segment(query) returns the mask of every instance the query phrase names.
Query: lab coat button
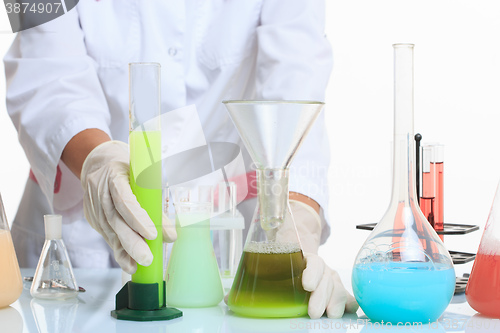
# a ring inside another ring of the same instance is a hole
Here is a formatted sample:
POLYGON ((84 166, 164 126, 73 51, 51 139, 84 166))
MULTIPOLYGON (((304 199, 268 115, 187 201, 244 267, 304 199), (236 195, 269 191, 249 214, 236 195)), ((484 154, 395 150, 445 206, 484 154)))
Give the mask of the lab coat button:
POLYGON ((168 54, 172 57, 174 57, 177 53, 177 49, 173 47, 171 47, 170 49, 169 47, 168 54))

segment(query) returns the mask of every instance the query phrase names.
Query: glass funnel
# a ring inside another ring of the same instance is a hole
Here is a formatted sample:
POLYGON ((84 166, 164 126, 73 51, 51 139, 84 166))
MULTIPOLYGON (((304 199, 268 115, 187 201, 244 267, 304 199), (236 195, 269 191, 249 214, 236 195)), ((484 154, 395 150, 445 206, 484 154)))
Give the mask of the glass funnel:
POLYGON ((18 299, 22 292, 22 280, 16 254, 14 248, 7 219, 5 213, 2 200, 0 195, 0 308, 7 307, 18 299))
POLYGON ((499 183, 488 219, 483 234, 479 248, 466 289, 466 297, 469 304, 477 311, 489 317, 500 318, 500 224, 500 183, 499 183))
POLYGON ((416 193, 415 178, 413 114, 413 44, 394 44, 395 62, 395 76, 394 147, 392 198, 389 207, 381 220, 364 243, 355 260, 352 276, 353 292, 364 313, 373 321, 396 322, 422 322, 435 321, 445 310, 452 298, 455 286, 455 274, 450 256, 440 239, 419 208, 416 193))
POLYGON ((246 240, 242 257, 228 299, 228 306, 234 312, 240 315, 254 317, 294 317, 306 315, 309 295, 302 287, 302 273, 305 267, 305 262, 295 224, 289 208, 289 195, 288 188, 290 163, 324 105, 320 102, 295 101, 224 101, 225 106, 256 166, 258 197, 258 201, 246 240))

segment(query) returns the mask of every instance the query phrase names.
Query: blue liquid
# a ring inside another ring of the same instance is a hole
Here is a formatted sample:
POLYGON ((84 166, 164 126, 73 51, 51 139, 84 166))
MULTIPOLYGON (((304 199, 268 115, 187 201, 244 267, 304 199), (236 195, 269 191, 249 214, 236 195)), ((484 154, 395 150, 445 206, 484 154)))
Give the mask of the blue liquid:
POLYGON ((353 268, 352 281, 354 295, 365 314, 374 322, 390 322, 394 324, 409 322, 420 322, 424 324, 436 321, 445 310, 452 298, 455 287, 455 274, 454 269, 448 266, 436 264, 435 266, 430 263, 409 263, 394 262, 390 263, 376 263, 357 265, 353 268))

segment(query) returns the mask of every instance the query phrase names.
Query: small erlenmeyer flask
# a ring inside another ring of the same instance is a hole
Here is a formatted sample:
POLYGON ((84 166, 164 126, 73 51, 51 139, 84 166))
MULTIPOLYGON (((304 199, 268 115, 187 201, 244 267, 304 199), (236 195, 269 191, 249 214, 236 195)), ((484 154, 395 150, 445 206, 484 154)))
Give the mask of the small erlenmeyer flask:
POLYGON ((500 318, 500 183, 499 183, 485 228, 466 289, 466 298, 471 307, 482 314, 491 317, 500 318))
POLYGON ((213 205, 212 190, 211 186, 200 186, 196 188, 178 187, 174 189, 174 206, 176 213, 176 222, 177 238, 173 245, 166 272, 166 302, 168 306, 183 307, 208 307, 217 305, 222 301, 224 294, 217 262, 210 236, 210 219, 213 205))
POLYGON ((22 292, 22 280, 18 263, 11 236, 9 227, 5 213, 2 200, 0 195, 0 308, 7 307, 18 299, 22 292))
POLYGON ((416 195, 415 176, 413 118, 413 44, 395 44, 395 90, 393 176, 392 198, 388 210, 367 239, 358 253, 353 267, 352 280, 354 294, 359 304, 365 313, 372 321, 396 322, 420 322, 424 323, 435 321, 445 310, 452 298, 455 287, 455 275, 451 258, 440 239, 419 208, 416 195))
POLYGON ((47 299, 61 300, 73 298, 78 295, 78 287, 72 270, 72 266, 64 243, 62 239, 62 215, 44 215, 45 229, 45 241, 35 273, 30 291, 32 296, 36 298, 47 299))
POLYGON ((304 290, 302 284, 302 273, 305 267, 305 262, 296 227, 289 206, 289 167, 292 159, 324 105, 322 102, 262 101, 227 101, 224 102, 235 125, 256 166, 258 197, 258 202, 247 237, 242 257, 228 299, 228 306, 234 312, 240 315, 254 317, 299 317, 307 314, 310 293, 304 290))

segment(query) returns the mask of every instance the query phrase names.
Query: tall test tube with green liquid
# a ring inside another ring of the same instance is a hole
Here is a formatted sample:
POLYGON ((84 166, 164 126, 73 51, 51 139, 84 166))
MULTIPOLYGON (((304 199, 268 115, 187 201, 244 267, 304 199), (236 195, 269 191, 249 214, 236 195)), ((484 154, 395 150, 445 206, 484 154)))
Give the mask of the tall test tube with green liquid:
POLYGON ((129 65, 130 77, 130 131, 129 136, 130 158, 130 182, 131 188, 142 208, 144 208, 155 225, 157 230, 157 238, 153 240, 146 240, 154 256, 152 264, 146 267, 138 264, 136 273, 132 275, 132 281, 136 283, 158 283, 159 299, 162 303, 163 287, 163 259, 162 254, 163 250, 162 223, 161 156, 160 94, 160 65, 155 63, 133 63, 129 65))
POLYGON ((113 316, 119 319, 142 321, 163 320, 171 319, 181 316, 182 312, 173 308, 166 308, 165 299, 165 287, 163 279, 163 246, 162 223, 162 175, 160 105, 160 63, 130 63, 129 68, 129 113, 130 181, 131 188, 142 208, 146 211, 153 222, 157 231, 156 239, 146 241, 154 257, 153 262, 148 266, 138 265, 136 273, 132 275, 132 280, 118 294, 116 298, 117 310, 111 312, 113 316))

